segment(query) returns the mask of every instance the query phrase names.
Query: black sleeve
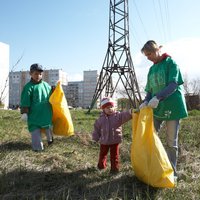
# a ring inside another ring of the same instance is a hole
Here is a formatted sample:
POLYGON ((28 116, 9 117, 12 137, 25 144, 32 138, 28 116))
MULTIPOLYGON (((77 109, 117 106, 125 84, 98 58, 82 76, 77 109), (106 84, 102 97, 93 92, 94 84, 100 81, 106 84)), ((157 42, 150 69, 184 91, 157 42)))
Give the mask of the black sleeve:
POLYGON ((144 102, 146 101, 149 102, 152 97, 152 94, 149 92, 148 91, 145 97, 144 102))

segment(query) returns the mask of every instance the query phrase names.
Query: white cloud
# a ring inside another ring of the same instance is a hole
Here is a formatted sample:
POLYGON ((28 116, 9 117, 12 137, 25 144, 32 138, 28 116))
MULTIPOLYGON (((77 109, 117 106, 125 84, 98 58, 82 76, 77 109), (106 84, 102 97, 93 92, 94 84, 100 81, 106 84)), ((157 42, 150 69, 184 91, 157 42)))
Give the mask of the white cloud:
POLYGON ((200 78, 200 64, 199 60, 200 54, 199 55, 200 42, 200 38, 182 38, 182 39, 169 43, 165 45, 166 51, 167 52, 171 55, 179 66, 183 74, 187 74, 187 75, 189 79, 200 78))

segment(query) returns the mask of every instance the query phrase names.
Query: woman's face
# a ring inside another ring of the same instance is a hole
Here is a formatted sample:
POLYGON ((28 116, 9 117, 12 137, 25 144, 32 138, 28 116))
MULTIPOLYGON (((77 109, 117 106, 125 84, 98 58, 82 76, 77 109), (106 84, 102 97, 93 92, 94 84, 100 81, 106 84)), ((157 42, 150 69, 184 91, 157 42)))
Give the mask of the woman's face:
POLYGON ((34 71, 30 73, 31 78, 36 82, 37 82, 37 83, 41 81, 42 77, 42 73, 44 72, 38 71, 34 71))
POLYGON ((152 61, 153 63, 157 63, 158 62, 160 57, 159 52, 160 51, 144 51, 144 55, 146 56, 148 60, 152 61))

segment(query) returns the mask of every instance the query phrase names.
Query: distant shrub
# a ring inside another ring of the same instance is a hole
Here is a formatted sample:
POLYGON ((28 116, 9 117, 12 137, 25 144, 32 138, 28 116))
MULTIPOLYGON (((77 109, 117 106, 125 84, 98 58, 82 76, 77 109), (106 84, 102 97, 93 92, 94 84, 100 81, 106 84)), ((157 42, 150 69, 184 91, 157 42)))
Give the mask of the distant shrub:
POLYGON ((199 110, 193 109, 195 110, 189 111, 189 116, 199 116, 200 114, 200 110, 199 110))

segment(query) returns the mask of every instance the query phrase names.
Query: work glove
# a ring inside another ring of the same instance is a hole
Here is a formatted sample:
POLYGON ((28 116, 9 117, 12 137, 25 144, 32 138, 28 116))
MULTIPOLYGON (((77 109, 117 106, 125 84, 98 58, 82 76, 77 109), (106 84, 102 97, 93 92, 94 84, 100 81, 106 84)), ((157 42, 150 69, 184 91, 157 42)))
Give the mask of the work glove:
POLYGON ((149 101, 148 106, 152 108, 157 108, 157 107, 159 103, 159 101, 157 97, 155 96, 149 101))
POLYGON ((145 101, 139 106, 139 110, 147 106, 148 102, 146 101, 145 101))
POLYGON ((23 121, 27 121, 28 117, 27 113, 23 113, 21 116, 21 120, 23 121))

